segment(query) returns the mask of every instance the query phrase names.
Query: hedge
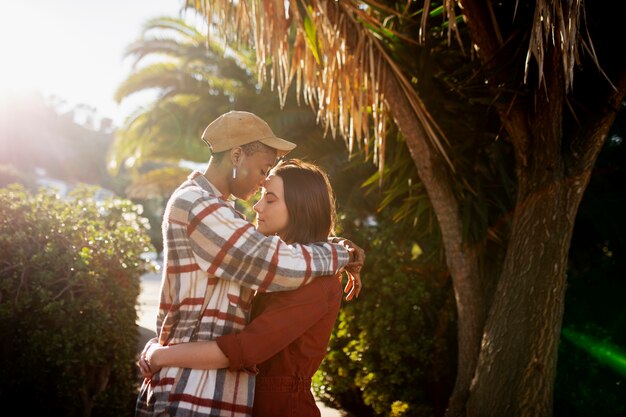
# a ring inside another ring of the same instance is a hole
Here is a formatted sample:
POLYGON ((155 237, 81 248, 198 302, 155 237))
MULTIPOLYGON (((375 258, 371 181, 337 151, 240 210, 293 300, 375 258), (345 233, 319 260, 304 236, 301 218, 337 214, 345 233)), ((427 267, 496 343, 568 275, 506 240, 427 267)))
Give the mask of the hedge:
POLYGON ((401 416, 405 417, 442 415, 453 386, 456 360, 456 328, 455 305, 450 281, 441 258, 435 254, 423 253, 405 224, 395 223, 381 214, 378 225, 346 228, 342 233, 356 242, 366 250, 366 262, 362 273, 364 290, 356 301, 344 302, 332 335, 327 355, 314 379, 313 387, 318 397, 325 403, 359 417, 374 416, 401 416))
POLYGON ((139 258, 141 253, 152 250, 147 233, 147 221, 140 216, 139 208, 128 201, 117 199, 95 200, 95 188, 79 188, 66 199, 59 199, 50 190, 31 194, 19 186, 0 189, 0 339, 0 396, 6 413, 9 409, 20 410, 19 414, 46 416, 120 416, 132 414, 131 402, 136 388, 135 360, 137 331, 135 306, 140 289, 139 277, 149 266, 139 258))

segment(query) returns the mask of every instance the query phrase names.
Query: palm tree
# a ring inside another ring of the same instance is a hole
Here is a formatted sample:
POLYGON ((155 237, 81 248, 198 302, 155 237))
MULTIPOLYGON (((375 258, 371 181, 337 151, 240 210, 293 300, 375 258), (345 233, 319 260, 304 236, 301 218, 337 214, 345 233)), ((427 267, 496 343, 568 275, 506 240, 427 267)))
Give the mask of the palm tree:
POLYGON ((294 156, 313 155, 318 159, 344 152, 342 146, 327 146, 322 149, 315 144, 322 135, 311 112, 296 105, 294 95, 285 98, 281 111, 277 97, 271 92, 258 86, 254 55, 250 51, 230 49, 224 41, 216 36, 209 37, 184 19, 161 17, 147 21, 141 38, 128 47, 126 54, 135 60, 135 69, 118 88, 115 98, 120 102, 133 94, 153 90, 158 92, 157 97, 146 106, 136 109, 127 119, 123 128, 118 131, 115 143, 110 152, 109 166, 114 173, 121 169, 132 172, 133 180, 126 193, 133 198, 167 197, 187 174, 188 170, 180 167, 180 161, 206 162, 209 154, 205 144, 199 138, 206 124, 221 114, 233 109, 252 111, 265 119, 277 133, 290 138, 299 144, 294 156))
POLYGON ((154 90, 158 92, 157 97, 146 106, 136 109, 127 119, 123 128, 118 131, 115 143, 110 153, 110 167, 114 172, 124 167, 134 173, 134 183, 129 190, 131 196, 170 195, 172 185, 179 183, 186 171, 178 167, 180 160, 206 161, 208 153, 205 145, 198 139, 207 122, 234 107, 245 107, 257 98, 257 88, 253 72, 248 68, 254 63, 242 54, 232 51, 225 57, 225 46, 214 37, 209 43, 206 36, 193 25, 180 18, 162 17, 149 20, 145 25, 141 38, 130 45, 125 55, 134 59, 134 70, 118 88, 115 96, 118 103, 136 93, 154 90))
POLYGON ((550 415, 566 279, 567 253, 577 210, 601 145, 626 94, 626 62, 612 46, 621 37, 620 20, 626 6, 622 3, 607 7, 593 2, 548 0, 503 2, 470 0, 430 2, 331 0, 253 1, 199 0, 186 3, 205 13, 225 37, 256 48, 258 67, 268 67, 268 77, 282 96, 294 80, 300 97, 313 108, 329 131, 342 134, 351 150, 358 145, 372 150, 383 174, 388 115, 401 134, 437 218, 457 301, 459 354, 456 384, 448 408, 447 415, 522 416, 550 415), (446 120, 448 96, 463 97, 469 113, 488 108, 492 113, 481 113, 490 128, 490 114, 498 125, 489 144, 461 132, 446 120), (497 165, 506 168, 508 156, 511 163, 498 180, 501 198, 494 201, 473 187, 466 168, 497 165), (466 231, 476 217, 465 216, 468 201, 482 202, 485 236, 469 237, 466 231))

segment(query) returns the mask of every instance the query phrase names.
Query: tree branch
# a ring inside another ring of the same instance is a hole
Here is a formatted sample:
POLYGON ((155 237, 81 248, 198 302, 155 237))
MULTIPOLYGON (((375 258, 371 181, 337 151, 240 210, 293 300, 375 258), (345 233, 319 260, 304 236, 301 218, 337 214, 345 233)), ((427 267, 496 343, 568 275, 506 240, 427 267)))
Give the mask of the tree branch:
MULTIPOLYGON (((498 97, 501 90, 506 87, 507 78, 502 75, 502 71, 497 71, 498 63, 501 58, 501 45, 499 41, 499 31, 494 26, 494 21, 485 2, 480 0, 463 0, 463 11, 473 44, 479 58, 483 64, 494 97, 498 97)), ((531 136, 526 109, 514 96, 510 101, 496 101, 495 105, 503 125, 509 136, 514 148, 516 157, 516 169, 521 169, 528 164, 528 150, 531 136)))

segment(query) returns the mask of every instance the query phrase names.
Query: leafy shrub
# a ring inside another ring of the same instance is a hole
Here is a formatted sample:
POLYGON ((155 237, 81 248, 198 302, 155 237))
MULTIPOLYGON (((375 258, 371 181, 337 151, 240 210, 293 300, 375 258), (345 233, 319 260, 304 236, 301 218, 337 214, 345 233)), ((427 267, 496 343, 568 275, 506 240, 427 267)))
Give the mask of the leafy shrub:
POLYGON ((63 201, 47 190, 31 195, 18 185, 0 190, 0 339, 0 397, 5 405, 11 405, 27 415, 50 416, 96 415, 117 416, 128 414, 136 382, 134 366, 135 347, 137 334, 135 305, 139 291, 139 278, 148 266, 138 255, 151 249, 146 232, 146 221, 139 216, 138 209, 127 201, 112 198, 98 203, 94 198, 95 189, 80 188, 63 201))
POLYGON ((427 259, 411 236, 405 224, 393 223, 389 218, 382 218, 377 226, 345 230, 342 234, 349 236, 366 250, 367 258, 362 274, 364 287, 359 299, 343 305, 329 344, 329 351, 314 379, 314 389, 318 397, 328 404, 359 416, 431 416, 441 414, 451 391, 455 369, 455 309, 450 282, 439 259, 427 259))

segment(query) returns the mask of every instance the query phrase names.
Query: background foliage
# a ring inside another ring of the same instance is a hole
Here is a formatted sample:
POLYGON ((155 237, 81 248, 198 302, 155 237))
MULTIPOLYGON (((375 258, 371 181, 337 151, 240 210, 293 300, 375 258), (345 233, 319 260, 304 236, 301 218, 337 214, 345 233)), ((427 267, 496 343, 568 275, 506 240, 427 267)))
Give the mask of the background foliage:
POLYGON ((381 214, 376 224, 361 223, 359 227, 348 221, 341 233, 362 244, 367 254, 367 262, 363 272, 365 287, 357 302, 344 303, 333 333, 328 353, 315 379, 315 390, 319 397, 334 406, 360 416, 374 415, 405 416, 433 416, 435 408, 443 408, 452 388, 456 354, 454 301, 448 276, 440 256, 423 253, 418 243, 406 232, 407 224, 393 222, 388 214, 381 214))
POLYGON ((139 275, 146 271, 146 264, 139 255, 151 248, 146 232, 146 221, 139 216, 138 208, 126 200, 114 199, 99 201, 94 200, 95 189, 81 188, 73 192, 66 201, 49 192, 29 193, 19 186, 0 189, 0 263, 0 337, 4 342, 0 347, 0 397, 5 407, 28 410, 28 414, 43 416, 71 416, 75 415, 122 416, 130 413, 129 401, 134 400, 135 371, 134 362, 137 335, 135 306, 139 290, 139 275))

